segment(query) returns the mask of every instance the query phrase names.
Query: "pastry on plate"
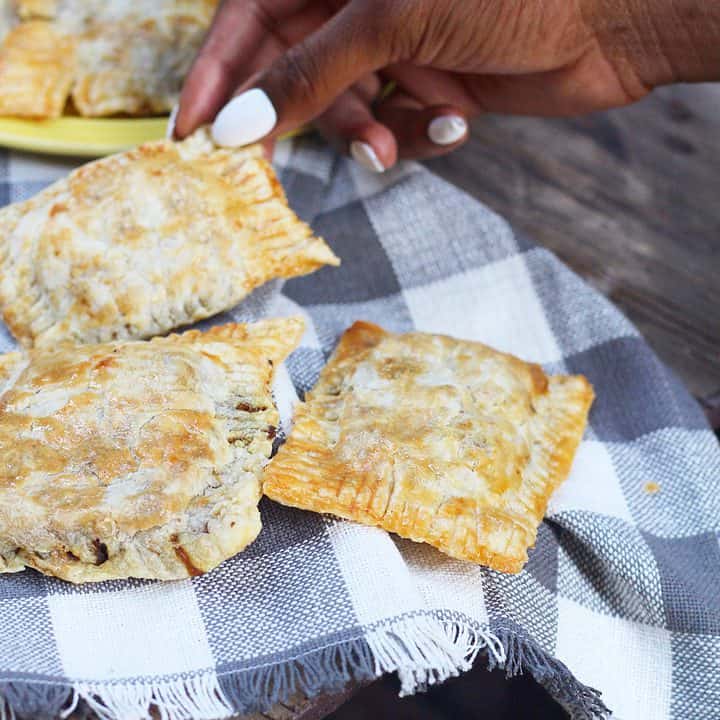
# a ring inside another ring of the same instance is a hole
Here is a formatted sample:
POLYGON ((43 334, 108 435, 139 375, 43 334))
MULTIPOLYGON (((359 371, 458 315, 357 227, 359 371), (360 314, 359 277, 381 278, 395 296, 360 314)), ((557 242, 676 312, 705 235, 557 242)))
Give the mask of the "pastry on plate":
POLYGON ((8 115, 41 118, 54 118, 62 114, 75 74, 75 43, 73 38, 63 35, 49 22, 38 20, 17 25, 8 32, 0 46, 0 115, 8 115))
POLYGON ((0 355, 0 572, 14 572, 30 567, 75 583, 130 577, 166 579, 184 578, 208 571, 247 546, 259 533, 260 471, 270 454, 278 416, 270 394, 273 369, 297 346, 304 328, 302 318, 286 318, 245 325, 232 324, 150 340, 64 347, 0 355))
POLYGON ((78 69, 72 91, 72 98, 75 107, 82 116, 107 116, 121 114, 138 116, 159 114, 169 111, 177 102, 180 88, 205 32, 205 27, 180 21, 163 30, 152 20, 142 24, 127 20, 113 25, 87 29, 82 35, 78 45, 78 69))
POLYGON ((298 406, 292 433, 263 473, 264 494, 284 504, 332 514, 385 529, 414 540, 426 542, 456 558, 471 560, 501 571, 515 573, 523 568, 552 491, 566 478, 585 427, 594 391, 583 376, 547 376, 540 367, 477 343, 424 333, 393 334, 369 323, 357 322, 346 332, 305 403, 298 406))
POLYGON ((57 15, 57 24, 78 37, 78 69, 72 95, 75 108, 83 116, 134 115, 149 115, 167 112, 177 103, 183 80, 210 24, 216 3, 212 0, 146 0, 139 2, 93 2, 66 0, 60 4, 57 15))
POLYGON ((228 309, 268 279, 306 274, 325 264, 339 264, 333 252, 291 211, 275 174, 258 146, 241 149, 217 149, 204 128, 183 142, 159 141, 83 166, 29 200, 0 209, 0 309, 7 325, 23 345, 54 344, 67 340, 78 343, 150 337, 228 309))
POLYGON ((71 95, 76 110, 84 116, 131 115, 149 115, 167 112, 177 103, 183 80, 209 26, 217 0, 25 0, 5 0, 0 7, 0 41, 3 27, 20 23, 0 47, 0 64, 5 66, 5 72, 0 71, 0 114, 39 117, 57 117, 65 107, 67 99, 71 95))

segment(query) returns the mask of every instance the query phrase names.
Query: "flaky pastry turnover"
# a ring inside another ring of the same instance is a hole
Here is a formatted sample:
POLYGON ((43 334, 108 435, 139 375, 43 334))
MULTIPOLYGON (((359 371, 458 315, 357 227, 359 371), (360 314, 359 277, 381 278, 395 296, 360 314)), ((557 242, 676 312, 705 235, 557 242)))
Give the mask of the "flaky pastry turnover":
POLYGON ((0 0, 0 114, 46 118, 60 116, 70 96, 76 111, 85 116, 146 115, 167 112, 177 103, 183 80, 210 24, 218 0, 0 0), (3 42, 3 27, 17 26, 3 42))
POLYGON ((182 83, 210 23, 217 0, 62 0, 56 22, 78 40, 78 67, 72 97, 75 108, 84 116, 133 115, 151 115, 169 111, 178 101, 182 83))
POLYGON ((270 454, 278 420, 271 393, 272 370, 297 346, 305 326, 301 318, 286 318, 245 325, 232 324, 155 339, 10 353, 0 357, 0 572, 16 572, 27 566, 76 583, 130 577, 168 579, 184 578, 206 572, 253 542, 261 527, 257 504, 260 497, 260 473, 270 454))
POLYGON ((552 491, 566 478, 585 427, 594 391, 583 376, 546 376, 540 367, 477 343, 424 333, 392 334, 372 324, 358 321, 346 332, 312 392, 298 408, 290 437, 266 468, 263 481, 264 494, 278 502, 381 527, 413 540, 427 542, 451 556, 483 564, 500 571, 515 573, 523 568, 552 491))
POLYGON ((340 263, 330 249, 292 212, 270 164, 263 157, 259 146, 233 150, 215 148, 205 128, 181 142, 163 141, 148 143, 134 150, 85 165, 27 201, 0 209, 0 309, 7 325, 24 346, 51 344, 67 340, 78 343, 150 337, 226 310, 269 279, 307 274, 323 265, 340 263))

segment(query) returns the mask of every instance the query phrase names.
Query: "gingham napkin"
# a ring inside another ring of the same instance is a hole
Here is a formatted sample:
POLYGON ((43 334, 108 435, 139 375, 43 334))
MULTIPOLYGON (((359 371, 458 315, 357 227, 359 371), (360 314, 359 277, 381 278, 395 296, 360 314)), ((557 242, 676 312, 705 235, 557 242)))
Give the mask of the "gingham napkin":
MULTIPOLYGON (((262 502, 264 531, 249 549, 206 576, 180 582, 114 582, 76 587, 29 571, 0 578, 0 688, 6 707, 35 718, 89 705, 104 718, 149 718, 152 704, 163 718, 216 718, 265 706, 297 689, 310 693, 338 688, 352 677, 365 679, 396 671, 407 693, 467 669, 472 661, 533 674, 577 718, 601 716, 607 706, 621 719, 720 718, 720 450, 695 402, 617 310, 544 250, 532 246, 492 212, 416 165, 406 165, 381 177, 372 176, 311 140, 279 147, 278 162, 292 205, 328 240, 344 264, 283 285, 271 283, 218 321, 303 312, 310 322, 301 348, 287 362, 290 379, 300 394, 311 387, 340 334, 354 319, 363 318, 397 331, 415 328, 478 340, 544 365, 549 372, 586 373, 598 391, 590 426, 568 481, 556 494, 525 571, 512 577, 445 557, 430 547, 396 539, 380 531, 262 502)), ((0 203, 24 199, 69 169, 69 163, 9 154, 0 156, 0 203)), ((278 397, 287 419, 293 387, 280 376, 278 397)), ((0 348, 14 345, 6 333, 0 348)))

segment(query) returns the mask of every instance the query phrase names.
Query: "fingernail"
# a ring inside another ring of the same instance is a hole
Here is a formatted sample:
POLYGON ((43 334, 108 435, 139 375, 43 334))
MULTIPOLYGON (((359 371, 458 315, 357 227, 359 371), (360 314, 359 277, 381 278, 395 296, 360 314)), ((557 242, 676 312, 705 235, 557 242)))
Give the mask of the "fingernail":
POLYGON ((277 123, 277 115, 275 109, 266 93, 258 87, 244 92, 231 100, 224 106, 217 116, 212 126, 212 135, 216 145, 232 147, 245 145, 258 141, 270 133, 277 123))
POLYGON ((384 172, 385 168, 370 145, 360 141, 353 141, 350 145, 350 153, 353 159, 365 168, 373 172, 380 173, 384 172))
POLYGON ((465 136, 468 130, 468 126, 466 121, 462 117, 453 115, 436 117, 428 124, 428 136, 431 141, 438 145, 448 145, 456 143, 465 136))
POLYGON ((177 116, 179 109, 179 105, 175 105, 172 109, 169 116, 167 125, 166 130, 165 138, 172 140, 174 136, 175 126, 177 116))

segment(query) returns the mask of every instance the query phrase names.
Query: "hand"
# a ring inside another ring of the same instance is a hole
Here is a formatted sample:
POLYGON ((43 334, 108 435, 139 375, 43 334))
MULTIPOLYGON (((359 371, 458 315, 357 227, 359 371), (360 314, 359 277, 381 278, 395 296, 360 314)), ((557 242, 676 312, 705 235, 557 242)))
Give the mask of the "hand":
POLYGON ((180 138, 217 115, 212 131, 219 144, 239 145, 270 138, 312 121, 324 135, 370 169, 381 171, 392 166, 399 157, 430 157, 459 147, 467 137, 467 119, 485 112, 542 115, 575 115, 627 104, 644 97, 654 86, 678 80, 706 79, 713 60, 720 69, 720 42, 701 26, 718 28, 718 11, 702 7, 720 3, 690 3, 682 0, 313 0, 224 0, 184 86, 175 131, 180 138), (396 89, 381 99, 381 89, 390 80, 396 89), (704 55, 698 48, 698 33, 709 49, 704 55), (691 43, 692 53, 677 38, 691 43))

